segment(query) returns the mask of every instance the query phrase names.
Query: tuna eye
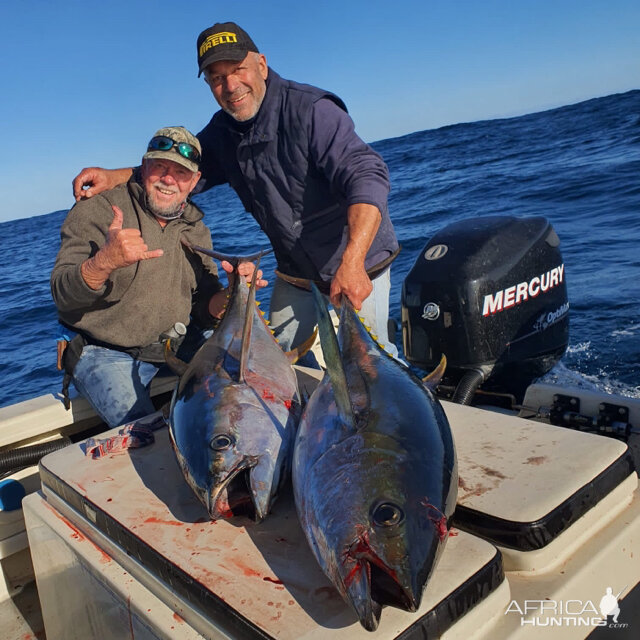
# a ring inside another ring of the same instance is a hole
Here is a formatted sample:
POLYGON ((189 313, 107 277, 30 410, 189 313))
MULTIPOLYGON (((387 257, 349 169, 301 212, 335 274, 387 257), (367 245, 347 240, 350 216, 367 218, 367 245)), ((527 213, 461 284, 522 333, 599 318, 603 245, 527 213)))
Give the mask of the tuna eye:
POLYGON ((373 521, 375 525, 383 527, 390 527, 399 524, 404 518, 404 513, 399 507, 390 503, 383 503, 376 507, 373 513, 373 521))
POLYGON ((210 448, 215 451, 223 451, 231 448, 234 444, 233 438, 225 434, 221 434, 213 437, 210 442, 210 448))

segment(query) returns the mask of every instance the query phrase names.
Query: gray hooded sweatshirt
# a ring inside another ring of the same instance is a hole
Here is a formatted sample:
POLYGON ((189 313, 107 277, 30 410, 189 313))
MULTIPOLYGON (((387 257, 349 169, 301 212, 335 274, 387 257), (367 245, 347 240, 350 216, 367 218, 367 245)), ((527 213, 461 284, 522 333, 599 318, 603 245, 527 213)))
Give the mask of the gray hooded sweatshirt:
POLYGON ((188 326, 191 315, 203 327, 212 326, 213 320, 206 309, 212 294, 224 288, 217 278, 217 268, 211 258, 191 252, 180 243, 183 237, 192 244, 212 249, 211 233, 202 221, 203 212, 190 202, 180 218, 171 221, 163 228, 146 208, 143 188, 134 175, 129 182, 78 203, 71 209, 61 229, 61 245, 51 276, 51 290, 62 324, 94 340, 116 347, 144 347, 156 341, 178 321, 188 326), (101 289, 94 290, 87 286, 80 273, 81 264, 96 253, 105 242, 107 231, 113 220, 112 205, 116 205, 123 211, 123 228, 138 228, 150 250, 163 248, 164 256, 141 261, 114 271, 101 289))

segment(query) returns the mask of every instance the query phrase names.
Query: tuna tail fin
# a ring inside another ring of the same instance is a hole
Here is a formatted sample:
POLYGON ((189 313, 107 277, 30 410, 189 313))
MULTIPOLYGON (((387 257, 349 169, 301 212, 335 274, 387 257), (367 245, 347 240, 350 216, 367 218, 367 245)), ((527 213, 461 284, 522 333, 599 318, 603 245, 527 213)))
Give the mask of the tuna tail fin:
POLYGON ((321 344, 326 366, 326 372, 332 384, 337 407, 340 415, 349 424, 354 424, 354 415, 348 391, 346 377, 337 338, 325 300, 316 286, 312 282, 311 287, 318 319, 318 326, 321 344))
POLYGON ((445 355, 443 354, 440 362, 436 368, 429 374, 423 378, 422 377, 422 382, 425 387, 431 391, 434 391, 435 389, 441 381, 445 371, 447 364, 447 360, 445 355))
POLYGON ((227 261, 235 267, 241 262, 252 262, 261 258, 262 256, 272 252, 273 248, 262 250, 253 254, 241 256, 222 253, 195 245, 193 245, 183 238, 181 242, 185 247, 194 252, 198 252, 204 254, 221 261, 223 260, 227 261))
POLYGON ((170 339, 168 339, 165 344, 165 359, 166 363, 173 372, 180 377, 184 374, 187 369, 189 365, 184 361, 177 357, 171 349, 170 344, 170 339))
MULTIPOLYGON (((243 330, 242 341, 240 356, 240 364, 238 378, 238 382, 243 382, 245 379, 246 368, 248 363, 249 353, 253 323, 256 307, 256 284, 259 265, 263 252, 260 252, 257 256, 254 270, 252 276, 246 308, 243 330)), ((235 286, 242 286, 242 282, 238 282, 235 286)), ((240 277, 236 272, 236 278, 240 277)))
POLYGON ((313 332, 307 340, 293 349, 284 353, 292 364, 294 363, 306 354, 311 348, 315 342, 318 334, 318 330, 316 327, 313 332))

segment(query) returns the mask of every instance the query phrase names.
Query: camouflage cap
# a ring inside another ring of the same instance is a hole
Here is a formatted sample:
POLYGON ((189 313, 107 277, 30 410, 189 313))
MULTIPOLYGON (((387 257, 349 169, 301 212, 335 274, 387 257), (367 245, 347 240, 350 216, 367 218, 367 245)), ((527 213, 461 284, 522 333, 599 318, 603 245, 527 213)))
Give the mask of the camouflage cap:
POLYGON ((201 146, 197 138, 185 128, 180 126, 162 128, 157 131, 149 143, 146 154, 145 152, 143 159, 149 159, 160 158, 169 160, 182 165, 195 173, 199 170, 199 165, 202 153, 201 146))

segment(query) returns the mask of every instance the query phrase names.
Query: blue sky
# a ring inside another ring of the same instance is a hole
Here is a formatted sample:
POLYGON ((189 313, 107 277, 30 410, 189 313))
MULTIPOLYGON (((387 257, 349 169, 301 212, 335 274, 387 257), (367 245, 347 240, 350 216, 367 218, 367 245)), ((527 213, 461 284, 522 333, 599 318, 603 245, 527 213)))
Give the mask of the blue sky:
POLYGON ((0 221, 42 214, 72 206, 71 180, 83 166, 125 166, 138 163, 149 138, 158 127, 180 123, 197 133, 218 108, 203 80, 197 77, 195 42, 200 31, 218 21, 235 20, 249 32, 274 69, 283 76, 329 89, 343 97, 363 139, 373 141, 449 124, 524 114, 640 87, 640 2, 636 0, 411 0, 400 2, 369 0, 331 0, 315 3, 287 0, 229 2, 110 0, 7 0, 0 4, 0 119, 3 133, 0 166, 0 221))

